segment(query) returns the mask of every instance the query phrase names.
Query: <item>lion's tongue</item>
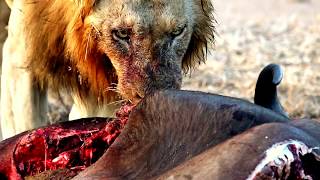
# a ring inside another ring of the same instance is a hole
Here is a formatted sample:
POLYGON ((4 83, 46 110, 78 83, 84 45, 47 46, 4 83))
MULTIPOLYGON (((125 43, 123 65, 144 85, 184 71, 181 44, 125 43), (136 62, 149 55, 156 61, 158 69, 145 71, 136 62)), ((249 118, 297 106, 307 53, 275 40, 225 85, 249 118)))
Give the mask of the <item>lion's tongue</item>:
POLYGON ((37 174, 44 171, 49 170, 63 169, 67 168, 77 172, 84 170, 87 167, 98 160, 118 136, 128 120, 128 116, 133 106, 131 105, 123 105, 117 113, 117 119, 110 121, 106 121, 104 126, 82 130, 64 128, 60 126, 41 128, 30 133, 21 140, 19 144, 18 144, 14 153, 14 157, 18 170, 23 177, 37 174))

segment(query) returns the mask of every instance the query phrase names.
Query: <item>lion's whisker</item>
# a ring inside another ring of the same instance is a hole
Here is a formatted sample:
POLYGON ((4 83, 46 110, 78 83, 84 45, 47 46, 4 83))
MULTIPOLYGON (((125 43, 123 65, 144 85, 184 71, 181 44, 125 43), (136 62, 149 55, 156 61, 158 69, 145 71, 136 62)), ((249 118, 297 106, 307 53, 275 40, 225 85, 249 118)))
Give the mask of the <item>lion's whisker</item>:
POLYGON ((107 104, 108 105, 120 104, 124 102, 129 102, 127 101, 132 102, 128 99, 121 99, 123 100, 114 101, 107 104))
POLYGON ((111 89, 110 90, 106 90, 105 92, 110 91, 118 93, 120 93, 120 91, 111 89))
POLYGON ((106 90, 118 90, 118 88, 116 87, 107 87, 106 90))
POLYGON ((117 88, 111 87, 107 87, 109 88, 106 88, 104 92, 111 91, 115 92, 120 93, 120 90, 117 88))
POLYGON ((91 24, 91 25, 96 32, 96 33, 100 33, 100 32, 97 27, 93 24, 91 24))

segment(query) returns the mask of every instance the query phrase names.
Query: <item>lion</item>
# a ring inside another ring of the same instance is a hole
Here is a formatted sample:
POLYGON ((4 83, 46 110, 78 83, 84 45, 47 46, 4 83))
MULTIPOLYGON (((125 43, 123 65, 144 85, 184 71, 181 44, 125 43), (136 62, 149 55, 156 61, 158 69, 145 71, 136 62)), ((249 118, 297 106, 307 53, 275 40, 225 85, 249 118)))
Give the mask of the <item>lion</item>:
POLYGON ((8 35, 3 48, 3 58, 1 88, 1 123, 3 138, 7 138, 23 131, 45 125, 47 121, 47 91, 48 87, 58 91, 65 91, 70 93, 74 101, 70 114, 69 119, 98 116, 103 117, 111 117, 121 101, 127 100, 135 104, 147 94, 164 89, 181 89, 182 75, 205 60, 208 44, 214 42, 215 30, 213 12, 213 6, 210 0, 64 0, 42 0, 38 1, 28 0, 6 0, 11 9, 11 13, 8 27, 8 35))

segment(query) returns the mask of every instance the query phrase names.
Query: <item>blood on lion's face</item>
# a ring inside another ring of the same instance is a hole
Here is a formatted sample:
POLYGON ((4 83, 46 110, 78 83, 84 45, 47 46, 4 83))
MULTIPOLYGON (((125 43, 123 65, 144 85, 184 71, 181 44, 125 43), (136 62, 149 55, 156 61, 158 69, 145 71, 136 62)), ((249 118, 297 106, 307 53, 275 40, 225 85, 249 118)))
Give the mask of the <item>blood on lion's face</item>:
POLYGON ((53 91, 64 90, 70 92, 77 107, 85 112, 81 117, 104 116, 111 116, 105 111, 109 109, 108 105, 117 103, 121 98, 136 103, 147 94, 157 90, 170 89, 177 89, 181 87, 182 72, 186 72, 204 60, 208 44, 214 40, 214 18, 212 14, 213 8, 211 0, 65 0, 45 0, 32 2, 18 1, 13 1, 8 28, 9 34, 4 50, 5 54, 3 64, 8 65, 7 71, 2 71, 5 85, 2 85, 2 98, 1 103, 3 107, 1 115, 11 123, 2 124, 2 129, 12 129, 4 136, 9 137, 15 133, 15 122, 26 125, 20 128, 19 132, 42 125, 46 112, 45 107, 47 103, 44 95, 40 100, 36 98, 30 98, 29 94, 44 94, 49 86, 53 91), (12 102, 18 102, 24 106, 15 111, 16 106, 11 106, 12 102), (29 87, 21 93, 12 91, 12 89, 23 89, 29 87), (28 75, 21 76, 21 71, 28 75), (29 113, 28 117, 21 116, 29 113), (24 119, 25 123, 20 123, 24 119))
POLYGON ((89 23, 97 39, 97 49, 106 55, 107 58, 115 69, 116 74, 118 78, 117 89, 124 98, 136 102, 147 94, 160 89, 179 89, 182 81, 182 71, 185 66, 191 66, 189 62, 182 61, 189 61, 192 52, 186 51, 200 51, 193 40, 197 33, 198 24, 194 22, 199 20, 199 12, 205 11, 200 9, 199 4, 189 0, 153 0, 149 1, 141 0, 113 0, 112 2, 108 1, 96 1, 93 8, 92 12, 86 19, 85 23, 89 23))

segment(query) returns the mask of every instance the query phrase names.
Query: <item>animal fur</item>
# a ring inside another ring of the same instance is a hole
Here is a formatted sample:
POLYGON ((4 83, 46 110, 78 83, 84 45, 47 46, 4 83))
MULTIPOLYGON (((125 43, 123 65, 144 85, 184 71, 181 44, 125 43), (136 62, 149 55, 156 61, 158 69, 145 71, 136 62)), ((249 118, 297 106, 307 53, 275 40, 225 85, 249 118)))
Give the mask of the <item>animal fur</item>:
MULTIPOLYGON (((4 59, 6 71, 3 72, 2 97, 6 97, 2 100, 2 129, 18 129, 11 123, 24 121, 30 124, 12 132, 16 133, 42 125, 45 116, 46 92, 48 87, 58 90, 65 90, 71 93, 75 100, 75 115, 88 116, 106 115, 104 106, 121 99, 126 99, 136 103, 146 94, 161 89, 180 88, 181 84, 182 74, 205 60, 208 42, 214 42, 214 19, 212 15, 213 7, 210 0, 62 0, 27 0, 7 1, 12 10, 9 25, 9 35, 4 48, 4 59), (21 78, 13 76, 20 71, 21 78), (22 86, 28 87, 21 92, 22 86), (18 98, 18 92, 24 94, 18 98), (23 111, 17 114, 17 109, 23 111), (18 84, 11 81, 21 82, 18 84)), ((11 133, 6 133, 5 137, 15 135, 11 133)))

